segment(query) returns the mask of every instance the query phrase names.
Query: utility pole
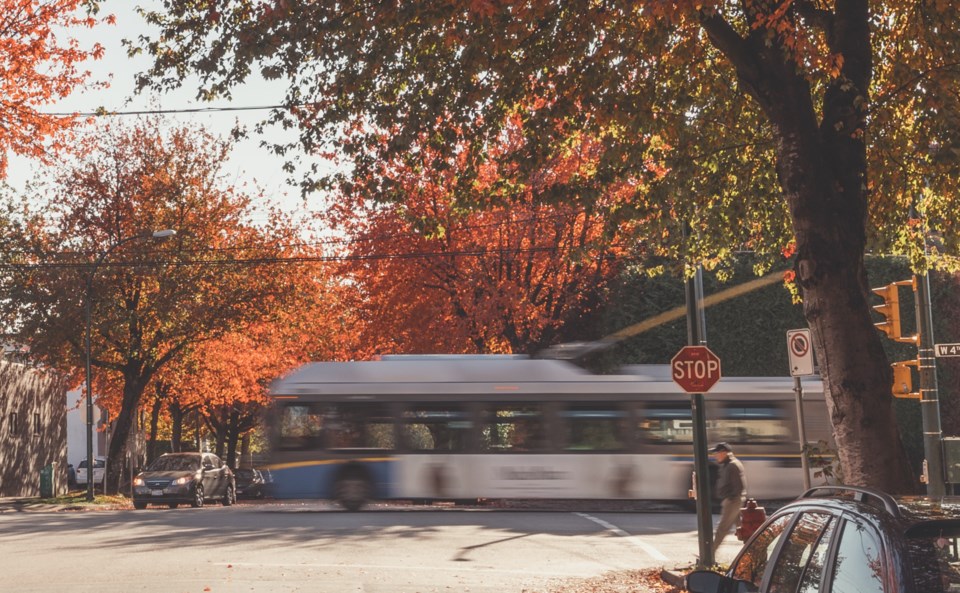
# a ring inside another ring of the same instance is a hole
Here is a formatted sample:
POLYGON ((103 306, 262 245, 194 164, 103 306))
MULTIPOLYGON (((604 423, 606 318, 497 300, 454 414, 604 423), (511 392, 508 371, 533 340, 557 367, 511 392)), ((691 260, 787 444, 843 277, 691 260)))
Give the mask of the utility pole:
MULTIPOLYGON (((926 271, 923 275, 915 278, 916 296, 915 300, 918 334, 918 365, 920 384, 920 398, 924 453, 926 465, 927 494, 936 497, 945 496, 945 486, 941 430, 935 357, 929 271, 926 271)), ((926 239, 924 239, 924 250, 926 254, 926 239)))
MULTIPOLYGON (((913 277, 913 286, 915 293, 915 302, 918 356, 917 360, 924 452, 924 475, 926 479, 927 495, 941 497, 945 495, 945 481, 942 442, 942 432, 940 418, 933 329, 932 306, 930 283, 929 253, 927 220, 924 214, 920 213, 922 221, 922 237, 925 269, 923 275, 913 277)), ((911 215, 915 216, 916 208, 911 205, 911 215)))

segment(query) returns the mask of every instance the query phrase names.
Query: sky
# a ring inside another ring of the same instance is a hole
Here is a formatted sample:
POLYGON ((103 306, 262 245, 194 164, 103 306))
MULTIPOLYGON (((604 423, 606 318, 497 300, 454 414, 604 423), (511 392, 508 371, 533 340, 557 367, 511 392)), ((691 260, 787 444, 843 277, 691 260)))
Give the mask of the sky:
MULTIPOLYGON (((111 83, 108 89, 76 92, 66 99, 41 110, 54 113, 71 112, 92 112, 102 107, 108 111, 124 112, 154 109, 169 110, 220 107, 249 107, 280 104, 286 88, 281 84, 269 83, 259 79, 235 90, 232 100, 203 103, 195 100, 196 86, 188 84, 178 91, 162 94, 135 94, 134 75, 147 69, 151 62, 149 56, 128 59, 121 40, 132 39, 151 30, 135 10, 137 6, 160 8, 158 0, 104 0, 101 5, 101 16, 112 14, 116 16, 116 25, 101 25, 92 30, 70 32, 85 48, 98 41, 106 48, 102 60, 86 62, 86 66, 92 73, 92 80, 106 80, 111 83)), ((283 160, 259 145, 262 138, 251 133, 251 137, 238 145, 226 168, 228 174, 234 176, 236 184, 247 182, 263 189, 266 195, 288 212, 303 212, 303 203, 297 189, 286 184, 287 174, 282 170, 283 160)), ((202 125, 215 134, 226 136, 237 123, 252 127, 268 114, 264 110, 183 114, 173 114, 166 116, 172 123, 202 125)), ((7 182, 16 188, 22 188, 25 182, 43 172, 35 161, 12 155, 7 182)), ((295 139, 296 133, 274 130, 268 138, 287 141, 295 139)), ((117 117, 132 118, 136 116, 127 115, 117 117)), ((316 207, 316 198, 310 202, 316 207)))

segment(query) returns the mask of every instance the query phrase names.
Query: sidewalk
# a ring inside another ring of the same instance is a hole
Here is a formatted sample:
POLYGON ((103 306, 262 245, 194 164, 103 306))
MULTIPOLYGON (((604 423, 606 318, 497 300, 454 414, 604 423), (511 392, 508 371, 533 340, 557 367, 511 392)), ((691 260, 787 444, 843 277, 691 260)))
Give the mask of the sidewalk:
POLYGON ((18 512, 53 512, 67 510, 73 508, 79 508, 68 505, 41 503, 39 497, 9 497, 7 498, 0 498, 0 514, 18 512))
POLYGON ((39 497, 0 497, 0 514, 26 512, 52 512, 75 511, 116 510, 131 508, 129 501, 125 500, 111 502, 102 500, 96 503, 87 503, 85 499, 81 501, 79 493, 76 500, 63 500, 56 503, 42 501, 46 500, 39 497))

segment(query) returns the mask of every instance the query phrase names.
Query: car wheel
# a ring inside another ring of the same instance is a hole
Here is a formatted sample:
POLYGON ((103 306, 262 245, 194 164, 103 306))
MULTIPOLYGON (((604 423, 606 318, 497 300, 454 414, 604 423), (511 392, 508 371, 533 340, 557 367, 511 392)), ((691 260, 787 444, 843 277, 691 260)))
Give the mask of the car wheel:
POLYGON ((143 510, 147 507, 147 503, 145 502, 138 501, 134 501, 133 504, 134 509, 139 510, 143 510))
POLYGON ((334 490, 335 500, 345 509, 352 512, 360 509, 368 500, 371 494, 372 489, 369 481, 366 476, 358 472, 350 472, 341 477, 336 483, 334 490))
POLYGON ((172 509, 176 509, 179 506, 178 503, 168 503, 168 508, 172 509))
POLYGON ((234 486, 232 484, 228 484, 222 502, 223 506, 230 506, 236 502, 236 494, 234 486))
POLYGON ((191 506, 195 508, 203 507, 204 501, 204 492, 202 484, 196 484, 194 491, 194 497, 191 502, 191 506))

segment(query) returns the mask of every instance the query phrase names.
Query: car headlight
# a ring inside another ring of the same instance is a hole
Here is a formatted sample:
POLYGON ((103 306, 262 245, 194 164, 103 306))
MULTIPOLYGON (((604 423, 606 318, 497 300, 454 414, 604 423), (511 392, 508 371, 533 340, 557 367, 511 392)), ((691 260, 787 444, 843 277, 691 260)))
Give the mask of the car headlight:
POLYGON ((139 476, 134 479, 133 484, 136 486, 142 486, 145 484, 143 479, 139 476))
POLYGON ((171 484, 174 485, 183 485, 188 483, 192 481, 193 479, 194 478, 190 477, 185 476, 185 477, 178 478, 172 481, 171 484))

